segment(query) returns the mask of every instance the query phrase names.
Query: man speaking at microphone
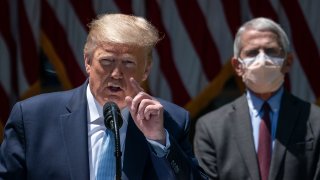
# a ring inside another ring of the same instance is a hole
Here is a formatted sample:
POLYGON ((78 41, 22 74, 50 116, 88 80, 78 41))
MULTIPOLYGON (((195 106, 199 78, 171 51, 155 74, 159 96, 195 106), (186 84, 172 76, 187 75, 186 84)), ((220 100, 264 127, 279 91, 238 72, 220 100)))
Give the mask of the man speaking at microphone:
POLYGON ((152 63, 152 49, 160 39, 157 29, 143 18, 120 14, 103 14, 89 24, 90 30, 84 48, 84 62, 86 71, 89 77, 83 85, 70 91, 44 94, 19 102, 14 106, 5 128, 5 137, 0 150, 0 179, 60 179, 90 180, 99 179, 114 179, 114 161, 112 157, 107 160, 101 160, 109 154, 114 154, 114 147, 110 148, 111 136, 104 125, 102 107, 108 102, 115 102, 120 108, 124 123, 120 129, 120 142, 122 154, 122 179, 197 179, 206 178, 200 171, 188 141, 189 120, 187 111, 171 103, 157 99, 144 92, 140 85, 149 75, 152 63))

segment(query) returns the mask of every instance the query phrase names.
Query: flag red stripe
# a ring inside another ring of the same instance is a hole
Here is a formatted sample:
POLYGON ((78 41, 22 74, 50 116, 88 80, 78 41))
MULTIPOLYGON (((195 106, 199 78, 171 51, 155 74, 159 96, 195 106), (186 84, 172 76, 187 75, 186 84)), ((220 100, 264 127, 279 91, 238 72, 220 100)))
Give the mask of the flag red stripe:
POLYGON ((280 0, 283 6, 289 20, 293 39, 292 40, 296 52, 300 60, 300 64, 301 64, 312 88, 316 96, 316 97, 320 97, 320 85, 319 80, 320 74, 318 69, 320 66, 320 58, 318 49, 314 39, 313 38, 307 23, 304 17, 304 15, 297 1, 287 0, 280 0))
POLYGON ((71 83, 74 87, 82 84, 86 78, 85 77, 79 66, 80 66, 77 62, 74 56, 67 40, 67 35, 64 30, 60 23, 58 21, 53 11, 49 5, 46 1, 43 1, 41 5, 42 7, 42 16, 47 18, 42 18, 42 27, 45 33, 48 37, 52 43, 58 55, 61 59, 66 69, 66 73, 67 73, 71 83))
POLYGON ((115 2, 122 13, 129 14, 133 14, 132 7, 132 2, 130 1, 115 1, 115 2))
POLYGON ((271 19, 275 21, 278 21, 278 17, 269 0, 262 0, 258 1, 254 0, 249 0, 249 2, 250 8, 252 12, 255 17, 266 17, 271 19))
POLYGON ((4 36, 2 36, 4 40, 7 45, 10 55, 10 67, 6 67, 6 68, 10 68, 11 72, 10 71, 11 80, 10 84, 11 88, 9 88, 13 91, 12 95, 14 94, 17 98, 18 94, 18 90, 17 73, 17 61, 16 54, 17 56, 16 49, 16 44, 13 37, 11 32, 12 32, 10 24, 10 20, 9 5, 7 0, 2 0, 4 1, 0 1, 0 7, 3 7, 0 11, 0 33, 4 36))
POLYGON ((39 78, 40 68, 40 62, 35 41, 25 9, 23 1, 19 1, 19 6, 18 4, 19 10, 19 18, 20 22, 19 23, 19 31, 21 47, 21 58, 23 65, 23 69, 25 73, 25 76, 27 80, 30 85, 34 84, 39 78))
POLYGON ((241 25, 242 21, 241 20, 241 14, 240 7, 241 9, 240 1, 238 0, 223 0, 221 2, 223 6, 224 14, 228 23, 231 32, 234 37, 238 29, 241 25))
POLYGON ((3 122, 1 123, 5 124, 5 122, 8 118, 10 110, 10 102, 8 97, 2 86, 0 84, 0 95, 1 93, 0 100, 0 118, 3 122))
POLYGON ((91 22, 94 17, 95 19, 96 13, 95 13, 93 8, 92 1, 90 0, 84 0, 80 1, 76 0, 70 0, 70 1, 73 6, 76 13, 82 24, 83 24, 87 31, 88 31, 88 26, 86 25, 91 22))
MULTIPOLYGON (((190 99, 190 97, 184 86, 176 68, 173 62, 174 62, 172 55, 172 49, 170 40, 167 35, 167 37, 162 40, 157 46, 157 51, 159 52, 160 62, 160 67, 163 73, 166 78, 172 93, 173 102, 174 102, 180 105, 185 105, 190 99)), ((147 2, 147 16, 151 21, 159 30, 161 32, 168 34, 166 31, 162 22, 160 9, 156 1, 152 0, 147 2)))
POLYGON ((218 74, 221 68, 221 63, 219 54, 213 40, 210 32, 208 29, 206 21, 204 16, 198 4, 195 0, 191 0, 187 1, 183 0, 178 0, 176 1, 181 18, 183 21, 190 38, 193 43, 195 49, 202 63, 202 67, 208 79, 211 80, 218 74))

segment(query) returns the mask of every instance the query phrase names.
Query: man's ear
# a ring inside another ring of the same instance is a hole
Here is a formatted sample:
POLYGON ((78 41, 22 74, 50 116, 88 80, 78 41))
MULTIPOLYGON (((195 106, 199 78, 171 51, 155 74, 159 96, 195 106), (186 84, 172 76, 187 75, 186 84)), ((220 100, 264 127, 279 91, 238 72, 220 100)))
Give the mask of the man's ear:
POLYGON ((145 81, 148 77, 150 73, 152 67, 152 63, 153 64, 151 59, 148 59, 147 62, 144 73, 143 74, 142 81, 145 81))
POLYGON ((242 76, 244 72, 242 66, 243 66, 236 57, 232 57, 231 62, 232 65, 235 71, 238 76, 242 76))
POLYGON ((90 74, 91 67, 91 63, 88 56, 86 55, 84 55, 84 59, 85 67, 87 74, 90 74))
POLYGON ((286 58, 283 63, 282 67, 281 72, 284 74, 289 72, 292 66, 293 60, 293 55, 292 53, 288 53, 286 58))

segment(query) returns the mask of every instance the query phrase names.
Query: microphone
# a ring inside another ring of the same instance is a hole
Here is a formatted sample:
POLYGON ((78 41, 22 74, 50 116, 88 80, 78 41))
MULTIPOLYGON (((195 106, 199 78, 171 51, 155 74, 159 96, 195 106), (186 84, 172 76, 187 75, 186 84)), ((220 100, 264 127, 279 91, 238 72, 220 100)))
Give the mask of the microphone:
POLYGON ((116 129, 120 129, 123 123, 123 121, 121 115, 120 110, 116 103, 115 103, 111 101, 109 102, 107 102, 103 107, 104 123, 106 127, 107 128, 113 132, 114 132, 114 134, 116 129))
POLYGON ((121 164, 121 158, 122 152, 121 154, 120 135, 119 130, 123 123, 123 120, 121 115, 120 110, 116 103, 112 102, 107 102, 103 107, 104 123, 107 129, 111 130, 115 135, 114 137, 115 139, 115 144, 116 170, 116 180, 121 180, 121 169, 122 171, 121 164))

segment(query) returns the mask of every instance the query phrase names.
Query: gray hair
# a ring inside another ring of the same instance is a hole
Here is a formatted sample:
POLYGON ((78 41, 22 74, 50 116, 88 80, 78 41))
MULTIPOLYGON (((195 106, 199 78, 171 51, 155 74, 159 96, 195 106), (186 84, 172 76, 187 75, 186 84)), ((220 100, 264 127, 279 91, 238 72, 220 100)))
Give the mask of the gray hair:
POLYGON ((107 43, 125 45, 135 46, 147 49, 148 55, 151 60, 151 55, 152 49, 160 39, 158 31, 155 27, 144 18, 130 15, 120 14, 102 14, 96 19, 92 21, 89 25, 89 32, 84 48, 84 55, 91 59, 94 51, 98 46, 107 43))
POLYGON ((261 18, 256 18, 249 21, 244 24, 239 28, 235 38, 234 45, 234 55, 235 57, 239 57, 242 44, 241 39, 242 34, 247 30, 251 29, 252 30, 265 31, 269 31, 275 33, 278 37, 280 44, 280 45, 283 49, 285 53, 290 51, 289 50, 289 41, 287 35, 284 30, 280 27, 280 25, 276 23, 272 20, 267 18, 259 17, 261 18))

